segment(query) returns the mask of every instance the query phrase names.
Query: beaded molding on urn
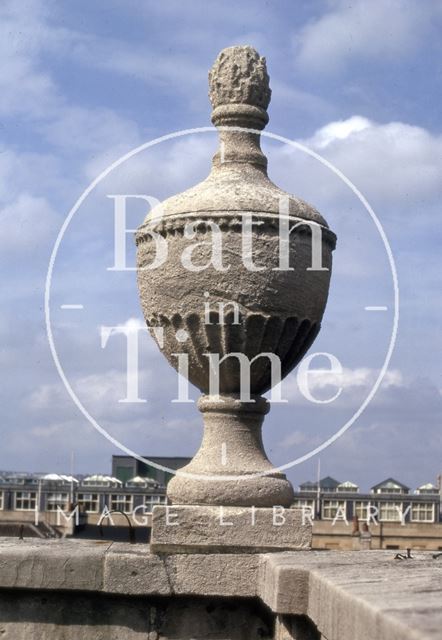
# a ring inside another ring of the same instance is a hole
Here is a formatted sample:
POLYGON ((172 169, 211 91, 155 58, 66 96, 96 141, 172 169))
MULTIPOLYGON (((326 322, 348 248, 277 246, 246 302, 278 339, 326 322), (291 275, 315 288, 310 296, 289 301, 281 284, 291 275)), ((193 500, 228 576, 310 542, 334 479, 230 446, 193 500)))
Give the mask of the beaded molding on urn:
MULTIPOLYGON (((179 217, 163 220, 142 228, 137 233, 135 239, 137 247, 142 243, 146 243, 152 242, 153 238, 148 232, 149 228, 159 234, 164 238, 177 235, 184 236, 184 232, 185 226, 192 222, 197 223, 195 228, 196 234, 204 234, 212 231, 211 223, 215 221, 221 231, 225 231, 230 230, 238 232, 242 232, 243 224, 241 217, 225 216, 212 216, 205 218, 203 216, 192 219, 187 216, 179 217)), ((270 234, 274 235, 279 233, 279 220, 273 216, 269 215, 267 216, 256 216, 259 222, 254 229, 254 235, 270 234)), ((311 228, 306 220, 299 218, 292 221, 299 222, 300 226, 296 228, 296 234, 302 236, 302 235, 311 236, 311 228)), ((336 237, 334 233, 326 227, 321 227, 323 238, 334 250, 336 243, 336 237)), ((291 232, 290 237, 290 241, 294 241, 295 236, 291 232)))

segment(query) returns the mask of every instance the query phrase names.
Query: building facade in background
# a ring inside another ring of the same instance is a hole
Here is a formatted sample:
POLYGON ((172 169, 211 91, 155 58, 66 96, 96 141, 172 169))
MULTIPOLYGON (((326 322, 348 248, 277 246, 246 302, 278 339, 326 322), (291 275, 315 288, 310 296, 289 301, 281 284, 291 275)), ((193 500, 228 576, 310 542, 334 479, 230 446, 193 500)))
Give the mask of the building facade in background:
POLYGON ((373 486, 368 493, 361 493, 359 487, 351 481, 340 482, 329 476, 317 482, 306 482, 300 485, 299 491, 295 495, 294 506, 302 508, 306 513, 310 514, 313 522, 313 547, 325 549, 350 549, 359 548, 362 538, 367 548, 382 549, 386 548, 397 549, 415 548, 442 551, 441 493, 441 488, 430 483, 424 484, 412 492, 409 487, 393 478, 389 478, 373 486))
MULTIPOLYGON (((92 537, 98 525, 106 528, 106 536, 112 536, 112 526, 142 528, 149 530, 150 516, 154 505, 166 503, 166 487, 172 473, 166 469, 178 470, 189 462, 189 457, 145 457, 157 466, 153 467, 133 457, 114 455, 112 459, 112 472, 110 476, 98 474, 74 477, 70 475, 46 474, 4 473, 0 476, 0 535, 18 535, 22 526, 26 527, 24 534, 45 537, 63 535, 81 535, 88 526, 92 537), (76 508, 79 516, 78 527, 70 516, 76 508)), ((373 486, 368 493, 361 493, 359 486, 351 481, 340 482, 329 476, 317 482, 303 482, 295 494, 293 507, 302 508, 305 514, 313 523, 313 547, 318 548, 356 548, 357 539, 362 530, 365 541, 370 540, 370 548, 404 548, 442 550, 441 487, 428 482, 413 491, 398 480, 389 478, 373 486)))
POLYGON ((423 485, 411 493, 410 488, 393 478, 389 478, 373 486, 369 493, 361 493, 357 485, 349 481, 340 482, 330 477, 326 477, 319 481, 319 488, 317 482, 306 482, 300 485, 300 490, 295 495, 294 506, 310 508, 314 519, 328 521, 343 520, 352 521, 355 516, 361 521, 373 522, 424 523, 439 523, 441 515, 440 505, 441 499, 440 489, 431 483, 423 485))

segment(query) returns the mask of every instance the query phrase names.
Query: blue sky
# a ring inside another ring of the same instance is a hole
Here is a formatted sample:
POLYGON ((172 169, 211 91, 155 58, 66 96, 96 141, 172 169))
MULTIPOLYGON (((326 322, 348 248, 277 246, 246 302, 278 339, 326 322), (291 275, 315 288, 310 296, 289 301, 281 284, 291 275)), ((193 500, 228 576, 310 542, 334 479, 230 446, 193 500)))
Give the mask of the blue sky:
MULTIPOLYGON (((390 241, 398 270, 401 301, 398 341, 383 385, 367 409, 346 434, 320 455, 323 473, 369 486, 391 474, 412 487, 431 480, 442 471, 440 341, 440 205, 442 193, 441 70, 442 2, 394 1, 203 2, 145 1, 68 2, 4 0, 0 7, 2 66, 0 73, 0 165, 2 296, 0 361, 2 365, 0 469, 68 471, 71 451, 75 452, 76 472, 108 471, 114 447, 94 430, 74 405, 57 374, 48 346, 44 318, 44 286, 50 253, 66 214, 89 183, 111 162, 138 145, 171 132, 211 124, 206 75, 220 49, 235 44, 252 44, 266 57, 273 90, 268 130, 308 146, 338 167, 360 189, 375 210, 390 241)), ((102 350, 98 326, 141 318, 133 273, 109 274, 112 246, 112 212, 106 195, 127 188, 163 199, 206 177, 217 136, 205 134, 174 140, 142 153, 109 175, 80 208, 60 247, 53 278, 54 336, 66 374, 85 406, 113 436, 140 453, 191 455, 201 439, 200 417, 194 405, 179 407, 170 403, 176 392, 176 376, 148 340, 142 346, 144 404, 131 406, 118 403, 124 391, 124 352, 117 336, 102 350), (60 303, 83 302, 84 312, 61 312, 60 303)), ((265 139, 270 175, 282 187, 315 204, 339 236, 329 303, 322 332, 312 350, 334 352, 344 367, 342 396, 335 403, 311 406, 298 392, 295 373, 285 382, 289 404, 273 407, 265 425, 265 444, 273 461, 282 465, 320 444, 351 416, 370 389, 382 364, 391 330, 392 286, 385 250, 373 224, 355 196, 328 170, 293 148, 265 139), (385 305, 390 308, 383 316, 365 313, 364 305, 385 305)), ((316 458, 287 471, 296 484, 315 475, 316 458)), ((145 215, 142 207, 133 207, 131 222, 135 227, 145 215)), ((317 384, 316 393, 330 395, 336 381, 329 379, 327 388, 317 384)))

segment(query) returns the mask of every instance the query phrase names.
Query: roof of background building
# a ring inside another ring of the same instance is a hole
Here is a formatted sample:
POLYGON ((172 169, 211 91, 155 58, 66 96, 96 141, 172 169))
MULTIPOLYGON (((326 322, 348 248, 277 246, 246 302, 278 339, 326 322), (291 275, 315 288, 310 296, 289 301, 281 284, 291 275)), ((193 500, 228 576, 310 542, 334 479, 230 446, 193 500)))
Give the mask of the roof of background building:
POLYGON ((317 488, 317 482, 307 481, 301 484, 300 483, 300 488, 317 488))
POLYGON ((438 487, 431 483, 427 483, 418 487, 414 492, 415 495, 427 495, 431 494, 438 495, 440 491, 438 487))
POLYGON ((346 481, 339 483, 338 488, 353 489, 358 489, 359 487, 358 485, 350 481, 346 481))
POLYGON ((390 477, 379 483, 371 487, 372 491, 381 488, 394 488, 398 487, 407 491, 411 490, 407 486, 393 478, 390 477))
MULTIPOLYGON (((327 476, 319 480, 320 488, 323 490, 331 489, 335 489, 342 483, 329 476, 327 476)), ((318 482, 307 481, 299 485, 301 490, 301 491, 306 490, 317 490, 318 486, 318 482)))
POLYGON ((340 482, 329 476, 326 476, 326 477, 320 480, 320 487, 323 488, 335 488, 339 486, 340 482))
POLYGON ((122 481, 117 478, 111 476, 98 474, 95 474, 84 478, 83 483, 90 482, 108 482, 112 483, 123 484, 122 481))
POLYGON ((79 483, 79 480, 74 477, 75 476, 65 475, 61 475, 53 473, 42 475, 41 480, 45 481, 62 482, 70 482, 79 483))
POLYGON ((157 481, 156 481, 152 478, 146 477, 136 476, 126 481, 126 484, 137 484, 144 485, 148 484, 153 485, 158 485, 157 481))

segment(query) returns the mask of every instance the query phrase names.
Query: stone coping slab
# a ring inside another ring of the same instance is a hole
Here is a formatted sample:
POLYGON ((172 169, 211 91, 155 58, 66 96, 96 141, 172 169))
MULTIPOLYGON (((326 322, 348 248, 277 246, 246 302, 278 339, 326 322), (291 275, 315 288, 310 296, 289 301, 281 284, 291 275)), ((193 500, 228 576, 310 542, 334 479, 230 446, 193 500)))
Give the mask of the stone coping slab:
POLYGON ((152 554, 148 546, 69 539, 57 541, 33 540, 18 541, 0 538, 0 589, 23 589, 66 590, 140 596, 214 596, 234 598, 259 597, 276 615, 307 615, 327 640, 440 640, 442 633, 442 558, 434 559, 431 553, 416 552, 414 560, 394 560, 394 551, 305 551, 263 554, 152 554))
POLYGON ((415 552, 412 560, 396 560, 394 551, 323 551, 304 553, 285 553, 262 556, 259 580, 259 596, 274 612, 282 614, 300 614, 309 616, 326 640, 421 640, 442 638, 442 558, 434 559, 431 552, 415 552))
POLYGON ((256 554, 152 554, 149 545, 67 539, 52 541, 41 540, 23 541, 0 538, 0 588, 79 590, 129 595, 163 596, 180 595, 203 595, 225 597, 253 597, 257 595, 256 590, 260 556, 256 554))

